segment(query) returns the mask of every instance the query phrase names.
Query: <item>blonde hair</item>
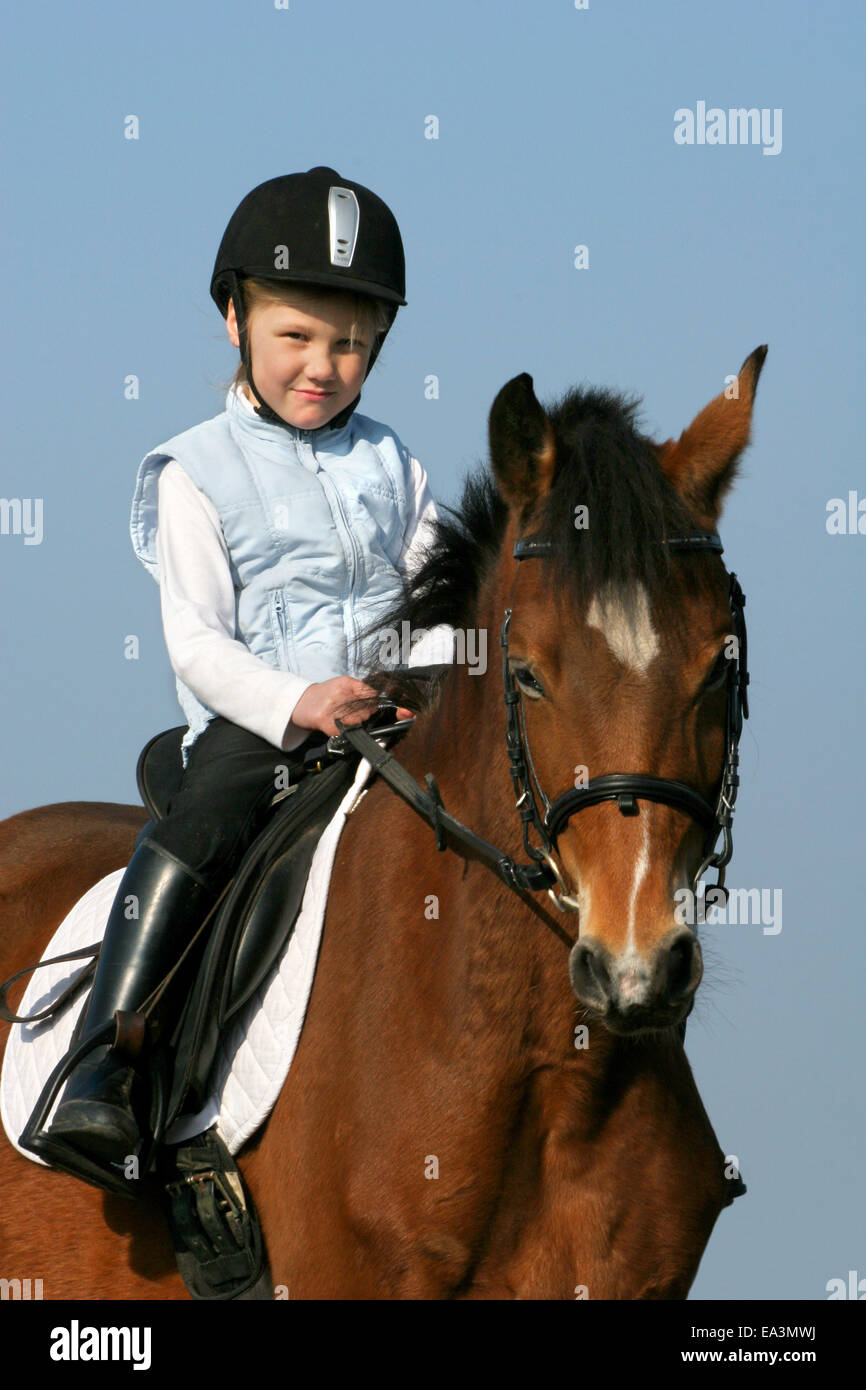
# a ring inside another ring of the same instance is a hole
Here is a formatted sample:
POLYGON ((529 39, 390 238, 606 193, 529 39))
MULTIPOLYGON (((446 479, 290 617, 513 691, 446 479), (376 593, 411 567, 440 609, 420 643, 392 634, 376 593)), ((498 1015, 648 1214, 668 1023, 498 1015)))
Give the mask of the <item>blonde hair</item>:
MULTIPOLYGON (((354 346, 355 339, 365 333, 374 338, 387 330, 392 320, 393 307, 385 300, 357 292, 317 286, 298 282, 284 282, 246 277, 240 281, 240 291, 247 325, 255 308, 270 302, 284 303, 296 307, 323 305, 337 298, 344 302, 351 302, 353 316, 350 331, 350 342, 354 346)), ((221 390, 248 384, 245 366, 242 359, 229 382, 221 383, 221 390)))

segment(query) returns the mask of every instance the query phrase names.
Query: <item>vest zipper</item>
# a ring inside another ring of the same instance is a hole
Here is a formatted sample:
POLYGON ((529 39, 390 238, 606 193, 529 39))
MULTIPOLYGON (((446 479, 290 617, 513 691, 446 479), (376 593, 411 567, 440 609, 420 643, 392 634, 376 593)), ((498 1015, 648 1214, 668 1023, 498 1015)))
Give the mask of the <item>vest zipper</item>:
POLYGON ((285 664, 284 669, 288 670, 288 663, 289 659, 288 650, 288 643, 282 594, 277 590, 272 595, 274 608, 276 613, 278 629, 282 640, 282 656, 285 664))
MULTIPOLYGON (((350 526, 337 488, 326 476, 322 471, 321 480, 327 491, 332 493, 342 521, 350 541, 352 556, 352 570, 350 576, 349 600, 353 597, 355 589, 355 580, 360 567, 358 552, 355 538, 350 526)), ((358 630, 354 618, 354 604, 350 608, 351 623, 353 636, 351 658, 354 665, 358 655, 357 648, 358 630)))

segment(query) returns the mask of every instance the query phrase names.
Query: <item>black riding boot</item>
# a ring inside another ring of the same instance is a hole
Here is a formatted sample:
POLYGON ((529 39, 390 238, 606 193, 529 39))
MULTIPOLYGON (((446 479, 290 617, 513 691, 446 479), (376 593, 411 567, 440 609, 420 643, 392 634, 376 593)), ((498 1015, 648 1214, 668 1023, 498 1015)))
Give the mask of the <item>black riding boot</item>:
MULTIPOLYGON (((138 845, 119 885, 107 925, 80 1040, 84 1041, 112 1020, 116 1010, 138 1010, 177 960, 214 903, 216 894, 194 873, 160 847, 145 840, 138 845)), ((141 1082, 134 1069, 106 1046, 95 1049, 73 1070, 46 1134, 53 1141, 58 1139, 91 1157, 121 1165, 136 1149, 142 1137, 136 1110, 141 1082)))

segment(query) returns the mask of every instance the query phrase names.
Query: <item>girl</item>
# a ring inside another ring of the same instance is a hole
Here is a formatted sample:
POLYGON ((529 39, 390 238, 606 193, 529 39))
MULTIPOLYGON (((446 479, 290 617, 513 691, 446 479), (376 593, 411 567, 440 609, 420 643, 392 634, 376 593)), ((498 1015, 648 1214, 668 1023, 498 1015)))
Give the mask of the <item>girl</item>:
MULTIPOLYGON (((319 734, 336 734, 335 718, 347 700, 378 696, 359 676, 377 663, 359 637, 402 593, 402 578, 417 565, 436 515, 424 470, 386 425, 356 413, 361 387, 404 300, 404 253, 397 222, 373 192, 324 166, 264 182, 245 197, 229 222, 217 255, 210 289, 242 358, 221 414, 174 437, 145 456, 137 476, 130 528, 135 552, 159 584, 166 642, 188 728, 183 741, 183 777, 165 818, 143 830, 112 907, 81 1037, 93 1036, 120 1009, 136 1009, 164 977, 229 879, 267 816, 279 772, 319 734)), ((103 1166, 123 1163, 139 1144, 145 1126, 143 1083, 132 1067, 101 1046, 72 1072, 47 1134, 74 1167, 76 1152, 103 1166)))

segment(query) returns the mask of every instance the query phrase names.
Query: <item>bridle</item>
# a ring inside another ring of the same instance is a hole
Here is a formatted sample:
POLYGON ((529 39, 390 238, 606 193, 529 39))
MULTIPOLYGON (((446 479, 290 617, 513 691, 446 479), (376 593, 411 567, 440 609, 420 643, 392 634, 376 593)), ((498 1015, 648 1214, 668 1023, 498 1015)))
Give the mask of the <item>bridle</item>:
MULTIPOLYGON (((733 853, 732 824, 738 785, 738 746, 744 717, 748 717, 746 631, 744 613, 745 597, 734 573, 730 573, 728 597, 737 649, 728 667, 724 764, 715 806, 685 783, 638 773, 614 773, 602 775, 549 801, 539 784, 530 753, 520 689, 508 665, 508 633, 513 609, 506 608, 500 636, 504 697, 507 716, 506 739, 511 774, 523 828, 524 847, 533 862, 522 864, 478 835, 445 810, 433 773, 425 774, 426 791, 377 739, 398 731, 402 734, 414 721, 410 719, 375 729, 376 738, 361 726, 347 726, 335 719, 339 734, 328 739, 328 753, 339 757, 349 745, 367 759, 375 772, 435 829, 438 850, 454 849, 464 857, 484 863, 511 889, 518 892, 546 891, 559 910, 579 911, 579 899, 570 894, 552 854, 556 839, 574 813, 606 800, 615 801, 622 815, 638 815, 637 801, 643 799, 665 804, 688 815, 704 827, 706 834, 702 859, 691 884, 695 897, 702 875, 711 867, 718 869, 716 904, 726 901, 725 869, 733 853), (534 826, 542 845, 530 844, 529 827, 534 826), (536 791, 544 807, 543 817, 536 802, 536 791), (721 849, 715 849, 720 833, 723 837, 721 849)), ((724 553, 721 541, 716 531, 696 531, 664 541, 669 551, 724 553)), ((513 556, 521 560, 549 553, 553 543, 529 537, 515 541, 513 556)), ((412 668, 404 668, 407 677, 413 674, 412 668)))
MULTIPOLYGON (((504 696, 507 713, 507 743, 511 774, 524 831, 524 845, 529 856, 547 866, 561 890, 567 888, 552 855, 552 848, 571 817, 581 810, 604 801, 615 801, 622 815, 638 815, 637 800, 644 799, 664 804, 689 815, 706 829, 703 858, 691 881, 694 895, 705 872, 713 866, 719 871, 714 890, 728 897, 724 887, 725 869, 733 854, 732 823, 738 785, 738 747, 744 717, 748 717, 747 639, 744 612, 745 596, 734 572, 730 574, 728 595, 736 652, 729 658, 724 763, 718 795, 714 806, 689 785, 675 780, 634 773, 610 773, 589 780, 584 786, 570 789, 551 803, 538 782, 531 756, 520 689, 508 665, 508 635, 513 609, 506 609, 500 636, 504 696), (530 845, 529 828, 534 825, 542 847, 530 845), (535 795, 536 790, 545 810, 541 815, 535 795), (723 837, 721 849, 715 850, 720 833, 723 837)), ((664 544, 672 551, 724 553, 721 539, 716 531, 695 531, 679 537, 669 537, 664 544)), ((552 543, 534 539, 517 539, 513 554, 518 561, 552 552, 552 543)), ((579 910, 578 899, 564 891, 548 890, 553 902, 562 910, 579 910)))

